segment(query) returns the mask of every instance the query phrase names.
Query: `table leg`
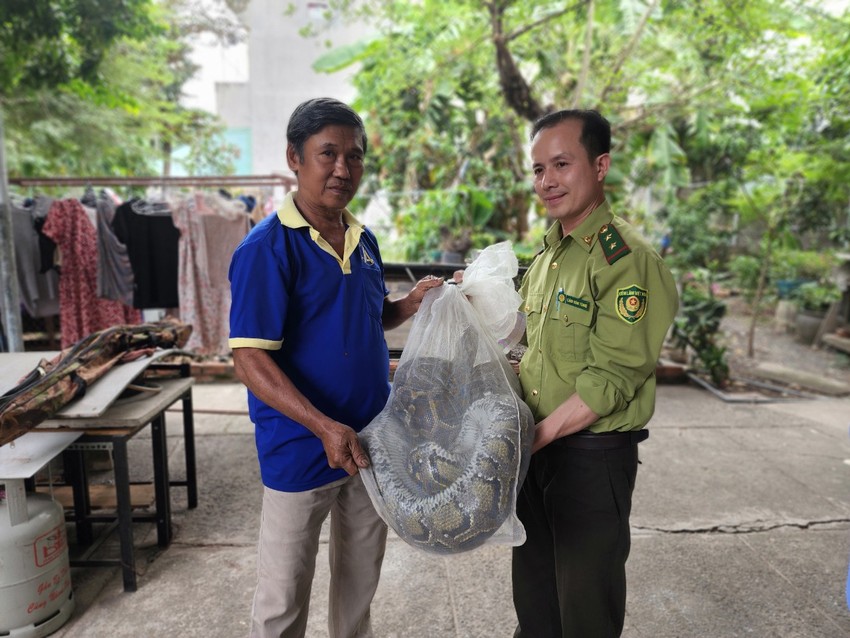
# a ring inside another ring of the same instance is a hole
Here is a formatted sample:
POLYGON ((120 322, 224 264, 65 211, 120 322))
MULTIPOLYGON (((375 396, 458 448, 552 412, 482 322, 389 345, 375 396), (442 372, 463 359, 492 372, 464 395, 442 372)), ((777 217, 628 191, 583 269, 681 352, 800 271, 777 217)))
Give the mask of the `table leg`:
POLYGON ((184 442, 188 508, 193 509, 197 507, 198 499, 195 444, 194 432, 192 391, 190 388, 182 399, 184 442))
POLYGON ((85 465, 84 452, 80 450, 65 450, 63 456, 64 482, 71 485, 73 497, 73 518, 75 525, 77 544, 83 547, 91 545, 93 539, 92 524, 89 518, 91 508, 87 472, 85 465))
POLYGON ((134 592, 137 588, 135 565, 135 555, 134 544, 128 457, 126 439, 120 438, 114 441, 112 445, 115 480, 117 513, 124 587, 124 592, 134 592))
POLYGON ((171 520, 170 485, 168 467, 165 415, 164 410, 154 418, 151 424, 151 431, 153 451, 154 479, 156 506, 157 535, 159 547, 167 547, 170 543, 172 537, 171 520))

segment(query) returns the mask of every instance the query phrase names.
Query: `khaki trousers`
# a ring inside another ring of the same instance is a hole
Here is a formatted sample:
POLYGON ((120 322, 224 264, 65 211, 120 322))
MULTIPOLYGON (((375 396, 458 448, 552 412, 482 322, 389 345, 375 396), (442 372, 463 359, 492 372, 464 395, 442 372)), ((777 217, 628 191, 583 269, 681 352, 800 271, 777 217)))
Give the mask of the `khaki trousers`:
POLYGON ((377 587, 386 544, 387 528, 375 511, 360 477, 356 475, 310 491, 289 493, 264 487, 260 536, 258 546, 258 581, 253 603, 251 638, 304 638, 306 631, 310 598, 321 529, 327 515, 331 516, 329 550, 330 574, 328 628, 329 638, 368 638, 372 636, 370 606, 377 587))

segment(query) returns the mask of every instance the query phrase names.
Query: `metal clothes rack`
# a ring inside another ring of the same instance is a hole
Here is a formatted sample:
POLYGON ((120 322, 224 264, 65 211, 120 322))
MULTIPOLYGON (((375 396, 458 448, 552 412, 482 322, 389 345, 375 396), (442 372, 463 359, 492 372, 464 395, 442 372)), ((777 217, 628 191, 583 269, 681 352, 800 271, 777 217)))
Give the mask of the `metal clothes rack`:
POLYGON ((261 186, 283 187, 286 192, 290 191, 296 184, 295 178, 287 175, 279 174, 267 175, 217 176, 183 177, 159 177, 155 176, 145 177, 71 177, 9 178, 8 183, 16 186, 25 187, 102 186, 159 186, 192 187, 261 186))

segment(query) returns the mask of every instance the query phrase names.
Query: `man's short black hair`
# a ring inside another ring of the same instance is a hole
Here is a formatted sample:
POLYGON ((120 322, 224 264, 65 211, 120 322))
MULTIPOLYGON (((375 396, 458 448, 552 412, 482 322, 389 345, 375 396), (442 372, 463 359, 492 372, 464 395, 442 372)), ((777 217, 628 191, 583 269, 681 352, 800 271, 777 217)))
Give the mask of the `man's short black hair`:
POLYGON ((290 117, 287 129, 287 142, 292 145, 300 160, 304 160, 304 146, 307 140, 328 125, 340 125, 353 127, 361 132, 363 152, 367 151, 367 139, 363 122, 359 115, 349 106, 333 98, 322 97, 308 100, 297 106, 290 117))
POLYGON ((582 122, 582 132, 580 141, 586 150, 591 161, 602 155, 610 152, 611 142, 611 130, 610 123, 597 110, 565 109, 544 115, 534 122, 531 134, 532 141, 540 130, 553 127, 567 120, 578 120, 582 122))

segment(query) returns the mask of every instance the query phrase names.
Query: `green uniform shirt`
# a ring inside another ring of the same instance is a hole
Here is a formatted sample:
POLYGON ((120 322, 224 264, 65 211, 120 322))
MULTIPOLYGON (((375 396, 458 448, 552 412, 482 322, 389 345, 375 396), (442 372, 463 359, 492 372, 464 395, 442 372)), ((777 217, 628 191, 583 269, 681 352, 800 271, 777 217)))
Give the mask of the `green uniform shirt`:
POLYGON ((642 428, 653 414, 655 402, 655 369, 663 342, 678 308, 678 295, 674 280, 666 264, 646 240, 628 223, 613 214, 606 201, 591 213, 570 235, 562 238, 560 222, 546 233, 544 250, 537 256, 524 277, 520 290, 527 319, 527 348, 520 365, 520 379, 525 399, 538 423, 575 392, 600 417, 588 430, 595 432, 626 431, 642 428))

